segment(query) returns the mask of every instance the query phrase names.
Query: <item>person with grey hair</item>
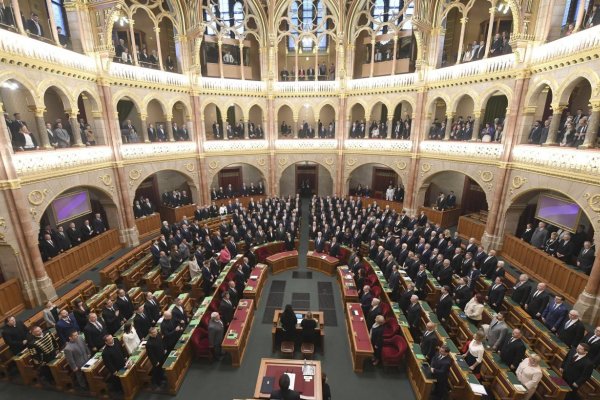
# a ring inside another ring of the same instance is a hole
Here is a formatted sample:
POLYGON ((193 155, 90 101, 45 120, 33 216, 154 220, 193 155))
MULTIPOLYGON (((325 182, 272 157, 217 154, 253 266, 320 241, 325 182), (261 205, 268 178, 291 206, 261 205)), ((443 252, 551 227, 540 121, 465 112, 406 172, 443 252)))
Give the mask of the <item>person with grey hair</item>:
POLYGON ((211 312, 211 318, 208 325, 208 333, 209 347, 214 359, 222 359, 221 344, 223 340, 224 332, 224 326, 222 321, 218 312, 211 312))
POLYGON ((546 228, 546 224, 543 222, 539 222, 538 226, 533 233, 530 241, 531 245, 539 249, 544 247, 544 245, 549 234, 548 235, 548 230, 546 228))
POLYGON ((580 315, 578 311, 574 310, 570 310, 568 314, 568 318, 564 324, 559 328, 558 332, 558 336, 567 346, 571 347, 575 346, 580 343, 583 338, 585 330, 584 325, 580 319, 580 315))

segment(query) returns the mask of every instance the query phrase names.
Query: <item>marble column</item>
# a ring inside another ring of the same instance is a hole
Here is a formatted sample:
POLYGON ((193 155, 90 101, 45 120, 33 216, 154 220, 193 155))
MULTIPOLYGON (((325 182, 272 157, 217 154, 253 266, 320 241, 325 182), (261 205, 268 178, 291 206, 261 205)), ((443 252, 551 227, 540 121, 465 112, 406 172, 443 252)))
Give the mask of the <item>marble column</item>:
POLYGON ((396 64, 397 56, 396 58, 397 50, 398 37, 395 35, 393 38, 393 49, 392 64, 392 68, 391 75, 393 75, 397 72, 395 72, 396 68, 396 64))
POLYGON ((223 79, 224 77, 223 63, 222 46, 222 40, 218 40, 218 55, 219 59, 218 64, 219 62, 219 68, 220 78, 223 79))
POLYGON ((157 50, 157 55, 159 63, 158 64, 160 69, 164 71, 163 61, 161 45, 160 40, 160 27, 156 26, 153 29, 155 33, 156 42, 157 50))
POLYGON ((375 46, 376 42, 374 38, 371 41, 371 57, 370 70, 369 77, 371 77, 372 79, 374 72, 374 67, 375 59, 374 61, 375 55, 375 46))
POLYGON ((600 255, 597 251, 595 260, 588 280, 585 289, 579 296, 573 308, 579 311, 583 321, 592 325, 596 325, 600 319, 600 255))
POLYGON ((563 112, 567 105, 558 105, 556 106, 552 106, 553 112, 552 119, 549 128, 548 136, 546 142, 542 145, 549 146, 554 146, 558 145, 557 140, 559 128, 561 117, 563 112))
POLYGON ((446 123, 444 140, 450 140, 451 129, 452 127, 453 122, 453 118, 454 118, 456 113, 454 112, 447 112, 446 115, 446 123))
POLYGON ((73 135, 74 142, 75 142, 74 146, 77 147, 85 147, 85 146, 82 141, 80 124, 79 123, 77 119, 78 110, 72 110, 69 114, 69 122, 71 126, 71 130, 73 135))
POLYGON ((600 102, 592 103, 592 111, 590 119, 588 121, 588 127, 585 138, 583 144, 579 146, 580 149, 584 149, 595 148, 597 143, 599 124, 600 126, 600 102))
POLYGON ((141 123, 141 131, 142 141, 145 143, 150 143, 149 136, 148 138, 147 119, 147 114, 143 113, 139 113, 139 115, 141 123))
POLYGON ((585 12, 585 6, 587 2, 586 0, 578 0, 579 5, 578 3, 577 14, 575 24, 575 31, 578 31, 582 29, 582 26, 584 22, 585 12))
POLYGON ((20 16, 21 14, 19 2, 18 0, 11 0, 12 9, 13 9, 15 23, 18 30, 20 34, 25 35, 26 33, 22 18, 16 18, 16 16, 20 16))
MULTIPOLYGON (((59 39, 58 35, 56 22, 53 10, 52 0, 46 0, 46 7, 48 11, 48 15, 50 24, 52 39, 58 47, 60 45, 59 39)), ((62 33, 66 35, 66 32, 62 33)))
POLYGON ((386 135, 387 139, 391 139, 393 126, 393 115, 388 115, 387 124, 387 131, 386 135))
POLYGON ((293 129, 294 129, 293 133, 293 137, 296 139, 298 139, 298 129, 299 131, 298 120, 299 120, 297 116, 293 116, 293 129))
POLYGON ((134 27, 135 21, 131 18, 129 18, 129 23, 130 45, 130 49, 131 55, 134 65, 138 66, 139 65, 138 60, 138 56, 136 47, 134 31, 134 27))
POLYGON ((484 114, 484 110, 479 110, 481 111, 474 111, 473 116, 473 123, 472 130, 473 132, 471 141, 475 141, 479 138, 479 134, 481 123, 481 118, 482 118, 484 114))
POLYGON ((167 138, 169 142, 173 142, 174 140, 173 123, 172 118, 173 120, 173 116, 169 114, 167 114, 166 117, 166 124, 167 138))
POLYGON ((463 49, 464 43, 465 30, 465 26, 468 20, 467 16, 463 16, 460 21, 461 25, 460 37, 459 42, 458 53, 456 59, 456 64, 460 64, 462 60, 463 49))
POLYGON ((35 112, 36 128, 37 126, 39 141, 39 147, 43 149, 50 149, 54 148, 50 144, 48 136, 46 133, 46 124, 44 116, 45 109, 36 109, 35 112))
POLYGON ((489 12, 490 16, 487 35, 485 47, 485 51, 484 58, 487 58, 489 55, 493 34, 494 20, 496 9, 496 1, 492 0, 492 7, 489 8, 489 12))

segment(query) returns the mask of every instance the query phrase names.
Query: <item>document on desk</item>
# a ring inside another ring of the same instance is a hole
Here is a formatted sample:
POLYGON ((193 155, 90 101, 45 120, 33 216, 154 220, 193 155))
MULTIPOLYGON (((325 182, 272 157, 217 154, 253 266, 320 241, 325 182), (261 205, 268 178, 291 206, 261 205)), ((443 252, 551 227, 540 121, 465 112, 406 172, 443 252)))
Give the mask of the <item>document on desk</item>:
POLYGON ((289 373, 287 372, 284 374, 288 375, 288 376, 290 380, 290 384, 289 388, 290 390, 294 390, 295 382, 295 373, 289 373))
POLYGON ((477 394, 488 395, 484 386, 480 384, 475 384, 471 383, 469 384, 473 392, 473 393, 477 394))
POLYGON ((93 366, 97 363, 99 359, 95 357, 92 357, 91 359, 87 361, 83 368, 91 368, 93 366))

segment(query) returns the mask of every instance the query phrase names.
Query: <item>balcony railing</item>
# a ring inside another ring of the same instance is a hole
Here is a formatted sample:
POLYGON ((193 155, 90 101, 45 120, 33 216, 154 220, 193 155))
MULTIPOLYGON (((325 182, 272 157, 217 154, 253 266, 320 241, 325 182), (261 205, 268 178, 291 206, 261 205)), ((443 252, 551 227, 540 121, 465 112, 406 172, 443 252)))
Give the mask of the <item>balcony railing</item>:
POLYGON ((347 86, 348 90, 354 90, 358 91, 362 90, 377 89, 395 88, 409 86, 414 84, 417 78, 417 73, 408 73, 406 74, 401 74, 397 75, 376 77, 372 78, 355 79, 347 81, 347 86))
POLYGON ((142 81, 157 84, 181 87, 189 86, 190 82, 189 77, 185 75, 169 72, 147 68, 139 67, 131 65, 112 62, 109 68, 109 74, 113 77, 133 81, 142 81))
POLYGON ((549 171, 557 171, 564 172, 568 171, 586 174, 600 176, 600 151, 583 151, 571 148, 549 147, 543 147, 532 145, 519 145, 514 148, 512 153, 514 162, 539 166, 543 167, 549 171))
POLYGON ((503 152, 503 145, 500 143, 463 142, 445 141, 424 141, 420 143, 419 149, 423 153, 434 155, 442 155, 463 158, 467 161, 472 158, 487 159, 492 159, 496 160, 500 158, 503 152))
POLYGON ((531 63, 535 65, 547 62, 552 60, 561 58, 593 48, 598 49, 600 45, 600 25, 570 35, 536 47, 532 49, 531 63))
POLYGON ((265 140, 213 140, 209 141, 204 141, 204 148, 205 152, 220 152, 253 151, 266 150, 268 147, 268 142, 265 140))
POLYGON ((412 148, 412 141, 408 140, 382 139, 346 139, 344 142, 344 148, 347 150, 373 151, 382 152, 410 152, 412 148))
POLYGON ((454 80, 480 75, 483 75, 507 71, 513 68, 515 64, 515 57, 514 53, 472 62, 456 65, 429 71, 427 75, 428 82, 432 83, 441 81, 454 80))
POLYGON ((96 73, 96 65, 93 58, 38 40, 16 33, 4 29, 0 29, 0 52, 7 53, 14 56, 26 58, 31 62, 36 61, 40 61, 90 73, 96 73))
POLYGON ((97 165, 112 161, 112 149, 107 146, 92 146, 90 147, 75 148, 41 151, 34 151, 18 152, 14 154, 13 161, 17 174, 22 175, 38 174, 43 172, 46 173, 53 171, 66 170, 71 168, 89 165, 97 165))
POLYGON ((178 154, 183 154, 196 153, 196 146, 195 142, 187 141, 189 142, 181 142, 176 142, 147 143, 131 144, 126 144, 121 147, 121 152, 123 159, 134 159, 157 158, 178 154))
POLYGON ((200 85, 202 89, 212 91, 225 91, 237 93, 242 92, 266 92, 266 83, 262 81, 243 80, 202 77, 200 80, 200 85))
POLYGON ((279 150, 331 150, 337 148, 337 139, 278 139, 275 143, 275 148, 279 150))
POLYGON ((336 81, 303 81, 279 82, 275 82, 273 87, 275 92, 284 93, 310 93, 314 92, 323 93, 332 93, 340 89, 339 81, 335 80, 336 81))

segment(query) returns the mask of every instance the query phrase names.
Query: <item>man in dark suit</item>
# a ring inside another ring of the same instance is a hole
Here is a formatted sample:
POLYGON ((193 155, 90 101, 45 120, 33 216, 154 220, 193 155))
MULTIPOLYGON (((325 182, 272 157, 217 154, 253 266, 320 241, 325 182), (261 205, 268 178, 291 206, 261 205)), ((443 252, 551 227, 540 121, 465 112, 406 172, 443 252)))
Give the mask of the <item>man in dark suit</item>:
POLYGON ((434 275, 437 279, 440 285, 450 285, 452 281, 452 276, 454 271, 452 269, 450 265, 450 261, 448 259, 444 259, 442 269, 438 271, 437 276, 435 273, 434 275))
POLYGON ((585 273, 589 275, 591 272, 592 267, 595 260, 594 250, 590 241, 586 241, 583 243, 583 247, 579 253, 577 259, 576 266, 585 273))
POLYGON ((234 308, 237 307, 238 304, 241 297, 241 296, 237 291, 236 287, 235 286, 235 281, 231 280, 228 283, 228 288, 227 292, 229 293, 229 298, 234 308))
POLYGON ((182 329, 186 327, 189 321, 189 318, 183 306, 183 302, 180 297, 175 298, 173 306, 171 310, 173 320, 182 327, 182 329))
POLYGON ((222 295, 222 299, 219 305, 218 311, 220 315, 226 329, 232 320, 234 312, 234 307, 230 299, 229 291, 225 291, 222 295))
POLYGON ((408 283, 406 289, 402 294, 399 299, 398 304, 401 310, 406 314, 407 311, 410 304, 410 300, 411 298, 415 293, 415 287, 413 283, 408 283))
POLYGON ((424 299, 426 295, 426 284, 428 280, 427 275, 425 264, 421 264, 420 266, 419 264, 419 270, 415 278, 415 287, 417 291, 419 298, 424 299))
POLYGON ((534 318, 539 318, 547 305, 550 297, 546 291, 546 285, 543 283, 539 283, 536 290, 531 293, 527 299, 524 304, 524 309, 534 318))
POLYGON ((143 303, 138 305, 135 314, 133 318, 134 327, 140 339, 144 338, 148 335, 150 327, 152 326, 152 322, 147 314, 146 314, 143 303))
POLYGON ((325 242, 324 238, 322 236, 322 232, 319 231, 315 240, 315 251, 319 253, 323 253, 324 252, 325 242))
POLYGON ((160 387, 164 380, 164 375, 162 365, 166 357, 167 352, 164 346, 163 339, 159 334, 156 327, 151 327, 149 331, 149 337, 146 344, 146 351, 152 366, 151 374, 152 378, 152 382, 155 386, 160 387))
POLYGON ((407 311, 407 319, 409 326, 410 331, 414 339, 420 337, 419 324, 420 320, 421 308, 419 301, 418 295, 412 295, 410 299, 410 304, 407 311))
POLYGON ((436 314, 438 318, 441 322, 445 322, 449 317, 453 303, 452 297, 449 292, 450 292, 450 287, 445 285, 441 289, 441 295, 436 308, 436 314))
POLYGON ((92 223, 92 225, 96 235, 100 234, 106 231, 107 229, 99 213, 97 213, 92 223))
POLYGON ((564 380, 567 382, 573 391, 568 398, 573 399, 578 399, 579 397, 577 393, 579 389, 591 376, 593 372, 593 361, 588 357, 589 347, 587 344, 583 343, 576 347, 572 348, 565 358, 561 366, 560 371, 564 380))
POLYGON ((505 293, 505 288, 502 282, 502 278, 498 277, 495 280, 494 284, 490 287, 488 291, 487 300, 491 308, 498 312, 500 311, 500 307, 504 299, 505 293))
POLYGON ((39 244, 43 260, 46 261, 51 259, 57 256, 62 251, 58 244, 59 243, 54 242, 49 234, 44 235, 44 240, 39 244))
POLYGON ((290 383, 290 377, 286 374, 282 374, 279 379, 279 385, 280 389, 273 391, 270 396, 270 399, 275 399, 296 400, 300 400, 300 395, 298 392, 289 389, 290 383))
POLYGON ((172 350, 179 339, 183 331, 182 327, 173 317, 172 313, 169 311, 165 311, 163 314, 163 319, 160 325, 160 330, 164 337, 164 345, 168 352, 172 350))
POLYGON ((600 325, 594 329, 594 331, 587 334, 583 339, 581 343, 587 344, 590 348, 588 356, 592 359, 595 369, 600 365, 600 325))
POLYGON ((474 263, 473 263, 468 275, 468 284, 470 288, 470 289, 474 291, 476 287, 476 284, 481 274, 480 270, 476 267, 474 263))
POLYGON ((28 19, 26 23, 25 28, 29 33, 39 36, 44 36, 44 33, 41 22, 40 23, 39 16, 35 13, 31 13, 31 15, 30 19, 28 19))
POLYGON ((109 379, 114 390, 121 392, 122 388, 120 380, 116 375, 120 370, 125 368, 127 359, 125 352, 119 340, 110 335, 106 335, 104 340, 105 346, 102 352, 102 358, 107 369, 111 374, 109 379))
POLYGON ((373 298, 371 302, 371 305, 368 312, 365 316, 366 323, 369 330, 371 330, 372 327, 374 323, 377 316, 382 314, 382 309, 380 305, 380 300, 377 298, 373 298))
POLYGON ((365 316, 367 315, 370 309, 373 296, 368 285, 363 286, 363 293, 361 297, 360 298, 361 307, 365 316))
POLYGON ((146 299, 144 303, 144 313, 150 318, 151 324, 155 324, 160 318, 160 306, 157 299, 154 296, 152 292, 146 292, 146 299))
POLYGON ((568 314, 568 318, 566 322, 559 328, 558 332, 558 336, 567 346, 572 347, 580 343, 584 335, 585 328, 582 322, 579 318, 579 312, 575 310, 571 310, 568 314))
POLYGON ((101 349, 104 344, 104 337, 108 334, 105 323, 94 313, 90 313, 88 317, 88 322, 83 330, 85 335, 85 339, 92 353, 94 353, 101 349))
POLYGON ((546 326, 550 330, 555 333, 562 327, 565 320, 567 318, 568 310, 567 306, 563 302, 564 298, 560 295, 556 295, 553 301, 548 304, 543 312, 541 317, 542 321, 546 326))
POLYGON ((448 379, 450 367, 452 362, 449 356, 450 350, 447 345, 443 345, 439 348, 439 352, 432 358, 430 365, 432 374, 436 381, 433 389, 431 393, 431 400, 441 400, 447 398, 448 392, 448 379))
POLYGON ((466 285, 465 278, 460 278, 457 286, 454 293, 454 297, 456 301, 458 306, 463 310, 468 302, 472 297, 472 290, 466 285))
POLYGON ((481 265, 481 273, 486 276, 492 272, 496 267, 498 262, 495 250, 490 250, 489 253, 483 262, 483 265, 481 265))
POLYGON ((111 299, 108 299, 105 304, 105 306, 102 312, 102 317, 106 324, 106 328, 109 334, 113 334, 120 328, 121 324, 120 312, 114 305, 111 299))
POLYGON ((525 356, 526 347, 521 337, 522 337, 521 331, 518 329, 514 329, 511 336, 507 336, 504 341, 499 348, 500 359, 514 371, 518 366, 525 356))
POLYGON ((437 335, 435 330, 437 325, 429 321, 426 325, 426 331, 424 332, 420 343, 422 354, 431 362, 436 354, 439 343, 437 335))
POLYGON ((513 287, 513 291, 510 298, 522 307, 529 296, 531 291, 531 287, 528 282, 529 277, 525 274, 521 274, 519 277, 519 281, 513 287))
POLYGON ((119 318, 124 322, 125 322, 133 316, 135 307, 131 299, 125 291, 124 289, 119 289, 117 293, 117 298, 115 302, 116 307, 120 312, 119 318))
POLYGON ((574 244, 571 238, 571 234, 567 232, 563 234, 563 239, 559 241, 558 247, 557 247, 555 255, 558 259, 566 263, 570 263, 574 250, 574 244))
MULTIPOLYGON (((533 224, 529 223, 528 223, 525 230, 521 236, 521 239, 526 242, 529 243, 531 242, 531 239, 534 231, 533 224)), ((541 132, 541 127, 540 130, 541 132)))

